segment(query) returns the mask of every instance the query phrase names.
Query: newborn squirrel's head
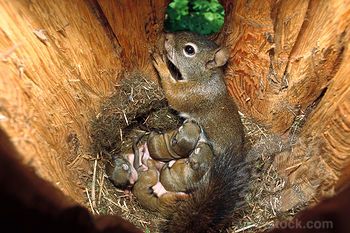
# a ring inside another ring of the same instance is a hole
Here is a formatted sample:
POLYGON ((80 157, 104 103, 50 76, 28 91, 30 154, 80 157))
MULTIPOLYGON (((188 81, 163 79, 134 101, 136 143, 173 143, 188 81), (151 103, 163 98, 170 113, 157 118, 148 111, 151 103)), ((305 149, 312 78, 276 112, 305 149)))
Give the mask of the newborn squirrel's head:
POLYGON ((229 55, 226 49, 218 46, 217 44, 203 36, 201 36, 191 32, 177 32, 175 33, 167 33, 165 36, 165 48, 168 61, 167 60, 168 67, 173 77, 178 80, 198 80, 208 76, 218 68, 223 66, 227 62, 229 55))

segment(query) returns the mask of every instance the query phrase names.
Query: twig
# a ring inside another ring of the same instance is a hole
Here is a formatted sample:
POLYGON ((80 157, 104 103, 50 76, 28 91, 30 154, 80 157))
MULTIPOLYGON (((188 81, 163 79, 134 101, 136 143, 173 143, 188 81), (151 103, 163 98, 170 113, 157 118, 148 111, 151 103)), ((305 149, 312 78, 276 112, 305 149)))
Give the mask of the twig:
POLYGON ((85 189, 89 202, 92 213, 95 214, 95 211, 92 204, 88 189, 86 187, 85 189))
POLYGON ((250 229, 257 226, 255 225, 257 224, 252 224, 250 225, 249 225, 234 231, 236 233, 237 233, 250 229))
POLYGON ((133 91, 134 93, 132 86, 131 88, 131 92, 129 96, 130 101, 133 102, 134 102, 133 95, 133 91))
POLYGON ((101 200, 102 192, 104 185, 104 180, 105 180, 104 176, 104 172, 102 171, 101 170, 101 174, 100 178, 101 176, 100 180, 101 180, 99 188, 98 201, 98 205, 100 205, 101 200))
POLYGON ((121 208, 120 205, 117 204, 117 203, 110 199, 106 197, 103 198, 105 199, 116 206, 116 207, 121 208))
POLYGON ((259 125, 256 125, 258 129, 264 137, 265 138, 267 138, 267 136, 264 131, 263 131, 259 125))
POLYGON ((127 206, 126 208, 125 205, 125 199, 123 205, 120 203, 121 199, 118 199, 117 204, 118 202, 118 207, 123 210, 127 212, 128 210, 127 206))
POLYGON ((296 168, 302 165, 303 163, 304 162, 300 162, 296 164, 288 167, 284 170, 286 171, 296 168))
POLYGON ((97 208, 96 207, 96 189, 95 191, 96 185, 96 174, 97 166, 97 162, 99 158, 99 155, 97 155, 97 159, 96 157, 94 164, 93 177, 91 188, 91 196, 93 207, 97 208))
POLYGON ((79 160, 81 156, 79 155, 77 155, 75 159, 67 165, 70 169, 78 160, 79 160))
POLYGON ((122 110, 123 115, 127 125, 129 125, 129 123, 126 115, 124 110, 122 110))
POLYGON ((123 142, 123 133, 121 128, 119 129, 120 137, 121 142, 123 142))
POLYGON ((275 208, 277 199, 272 198, 271 200, 270 198, 270 202, 272 213, 275 217, 276 215, 275 208), (272 199, 274 199, 274 203, 273 204, 272 199))

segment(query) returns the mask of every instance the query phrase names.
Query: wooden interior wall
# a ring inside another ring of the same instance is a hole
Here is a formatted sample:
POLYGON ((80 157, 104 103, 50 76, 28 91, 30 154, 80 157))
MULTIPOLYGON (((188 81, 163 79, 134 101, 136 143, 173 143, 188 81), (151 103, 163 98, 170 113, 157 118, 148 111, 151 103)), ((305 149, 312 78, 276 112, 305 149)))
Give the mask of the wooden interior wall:
POLYGON ((88 170, 87 163, 84 158, 89 144, 89 119, 95 115, 99 103, 114 87, 118 73, 121 69, 121 63, 118 58, 118 44, 98 16, 93 6, 97 4, 93 1, 5 0, 0 3, 0 125, 11 137, 14 144, 21 153, 26 164, 35 168, 40 175, 50 181, 74 199, 81 202, 84 198, 79 182, 79 175, 86 174, 88 170))
POLYGON ((223 1, 227 13, 225 29, 223 31, 226 45, 231 48, 231 59, 228 72, 229 86, 232 94, 239 103, 242 111, 271 127, 274 132, 283 133, 289 130, 296 116, 300 115, 307 111, 322 94, 326 87, 330 84, 343 60, 343 51, 348 42, 349 1, 288 0, 284 1, 228 1, 223 1))
POLYGON ((148 1, 140 0, 127 1, 127 0, 120 1, 102 0, 97 0, 110 25, 121 48, 121 58, 123 61, 126 68, 130 70, 134 69, 138 69, 146 73, 153 74, 152 77, 156 77, 156 74, 152 65, 150 57, 150 53, 156 49, 155 45, 162 49, 161 37, 163 30, 164 17, 167 5, 171 0, 152 0, 148 1))
POLYGON ((299 203, 323 196, 333 194, 336 188, 349 181, 350 167, 350 79, 348 75, 350 71, 349 63, 350 23, 350 0, 337 0, 331 1, 307 0, 263 1, 223 0, 222 2, 226 10, 226 21, 225 26, 219 39, 231 49, 231 58, 227 73, 229 91, 239 104, 240 108, 246 115, 251 116, 268 127, 277 134, 287 133, 293 137, 295 126, 302 127, 298 142, 291 152, 278 156, 276 160, 280 173, 285 175, 287 180, 286 190, 282 197, 282 204, 281 209, 287 209, 299 203))

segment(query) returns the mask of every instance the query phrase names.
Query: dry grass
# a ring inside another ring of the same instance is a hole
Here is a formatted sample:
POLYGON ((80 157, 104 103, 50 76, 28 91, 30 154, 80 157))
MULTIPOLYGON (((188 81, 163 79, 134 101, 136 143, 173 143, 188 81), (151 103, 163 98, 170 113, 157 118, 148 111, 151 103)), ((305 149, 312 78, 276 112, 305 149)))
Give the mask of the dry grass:
POLYGON ((90 178, 87 182, 87 189, 86 194, 87 200, 86 204, 94 214, 117 214, 128 220, 145 231, 156 232, 158 223, 161 219, 157 214, 148 212, 141 207, 133 197, 131 193, 127 193, 114 187, 104 174, 105 161, 112 155, 117 155, 126 148, 129 147, 134 137, 138 135, 141 131, 148 131, 155 130, 163 132, 179 127, 181 123, 180 118, 168 107, 162 91, 157 83, 148 80, 137 72, 127 75, 117 87, 115 92, 105 102, 101 107, 100 112, 92 122, 92 136, 93 142, 92 149, 93 153, 90 157, 92 174, 90 178))
POLYGON ((291 143, 289 138, 284 139, 270 133, 263 127, 247 118, 243 115, 241 115, 245 128, 247 140, 247 145, 249 159, 253 161, 254 171, 253 177, 251 181, 251 187, 250 191, 246 197, 246 205, 238 214, 238 219, 231 228, 230 232, 261 232, 272 228, 276 223, 278 221, 286 220, 296 214, 300 209, 291 209, 290 211, 282 213, 278 212, 278 208, 280 198, 280 194, 287 182, 277 173, 277 169, 274 167, 273 162, 275 155, 290 149, 291 143))
POLYGON ((162 131, 176 128, 180 122, 178 117, 173 114, 168 106, 162 90, 156 82, 151 81, 144 77, 139 72, 135 72, 130 74, 123 74, 125 75, 120 84, 116 85, 116 90, 109 98, 104 101, 96 118, 92 120, 91 126, 92 148, 93 154, 103 153, 116 154, 122 149, 123 142, 126 141, 127 134, 132 130, 139 128, 147 131, 156 129, 162 131))
POLYGON ((97 164, 96 169, 91 175, 91 179, 89 179, 86 189, 86 197, 87 201, 86 206, 88 206, 92 213, 99 215, 106 215, 104 214, 112 215, 116 214, 130 221, 143 230, 152 229, 153 233, 157 223, 160 219, 157 215, 151 213, 141 207, 130 193, 126 193, 122 190, 115 188, 111 183, 106 177, 104 173, 104 163, 103 159, 100 159, 91 157, 92 164, 97 164), (155 219, 159 219, 156 222, 155 219))

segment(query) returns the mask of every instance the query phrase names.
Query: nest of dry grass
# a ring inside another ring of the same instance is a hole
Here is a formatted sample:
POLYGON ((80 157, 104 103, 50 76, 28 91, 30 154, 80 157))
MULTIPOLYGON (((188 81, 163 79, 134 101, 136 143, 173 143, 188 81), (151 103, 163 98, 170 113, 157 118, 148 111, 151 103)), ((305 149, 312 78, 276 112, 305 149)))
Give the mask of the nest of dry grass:
POLYGON ((144 210, 130 194, 125 194, 125 192, 114 187, 104 174, 105 160, 129 147, 135 137, 142 132, 153 131, 163 132, 177 128, 182 124, 182 120, 169 107, 162 91, 157 82, 152 81, 137 72, 126 74, 112 95, 104 101, 95 119, 94 118, 91 125, 92 149, 92 155, 90 159, 92 162, 92 168, 91 177, 88 181, 86 192, 87 198, 87 204, 93 213, 98 214, 117 214, 130 221, 140 228, 146 230, 148 229, 152 232, 156 232, 158 223, 161 219, 158 215, 144 210))
POLYGON ((128 134, 133 130, 138 129, 148 131, 154 130, 161 131, 166 131, 178 127, 181 123, 179 118, 169 107, 162 91, 157 82, 149 80, 138 72, 129 74, 125 74, 120 83, 116 87, 116 91, 108 98, 102 104, 100 111, 92 121, 91 128, 92 148, 93 154, 104 153, 119 153, 122 147, 124 141, 127 141, 128 134))
MULTIPOLYGON (((120 152, 125 146, 130 144, 133 138, 140 130, 147 131, 155 130, 163 132, 181 126, 181 120, 168 106, 163 93, 158 84, 147 79, 137 72, 126 76, 112 95, 102 104, 100 112, 92 122, 93 156, 90 157, 92 170, 91 177, 86 184, 86 204, 94 214, 117 214, 133 223, 145 232, 158 232, 158 224, 162 220, 160 216, 143 209, 132 196, 114 187, 104 174, 105 157, 120 152)), ((246 198, 247 204, 238 211, 237 219, 229 232, 259 232, 272 228, 276 222, 294 216, 298 210, 293 209, 286 213, 278 213, 277 208, 280 193, 286 183, 278 174, 272 162, 275 155, 290 148, 288 143, 270 133, 265 129, 241 114, 247 139, 245 147, 248 152, 249 159, 252 163, 255 171, 251 182, 251 189, 246 198)))

